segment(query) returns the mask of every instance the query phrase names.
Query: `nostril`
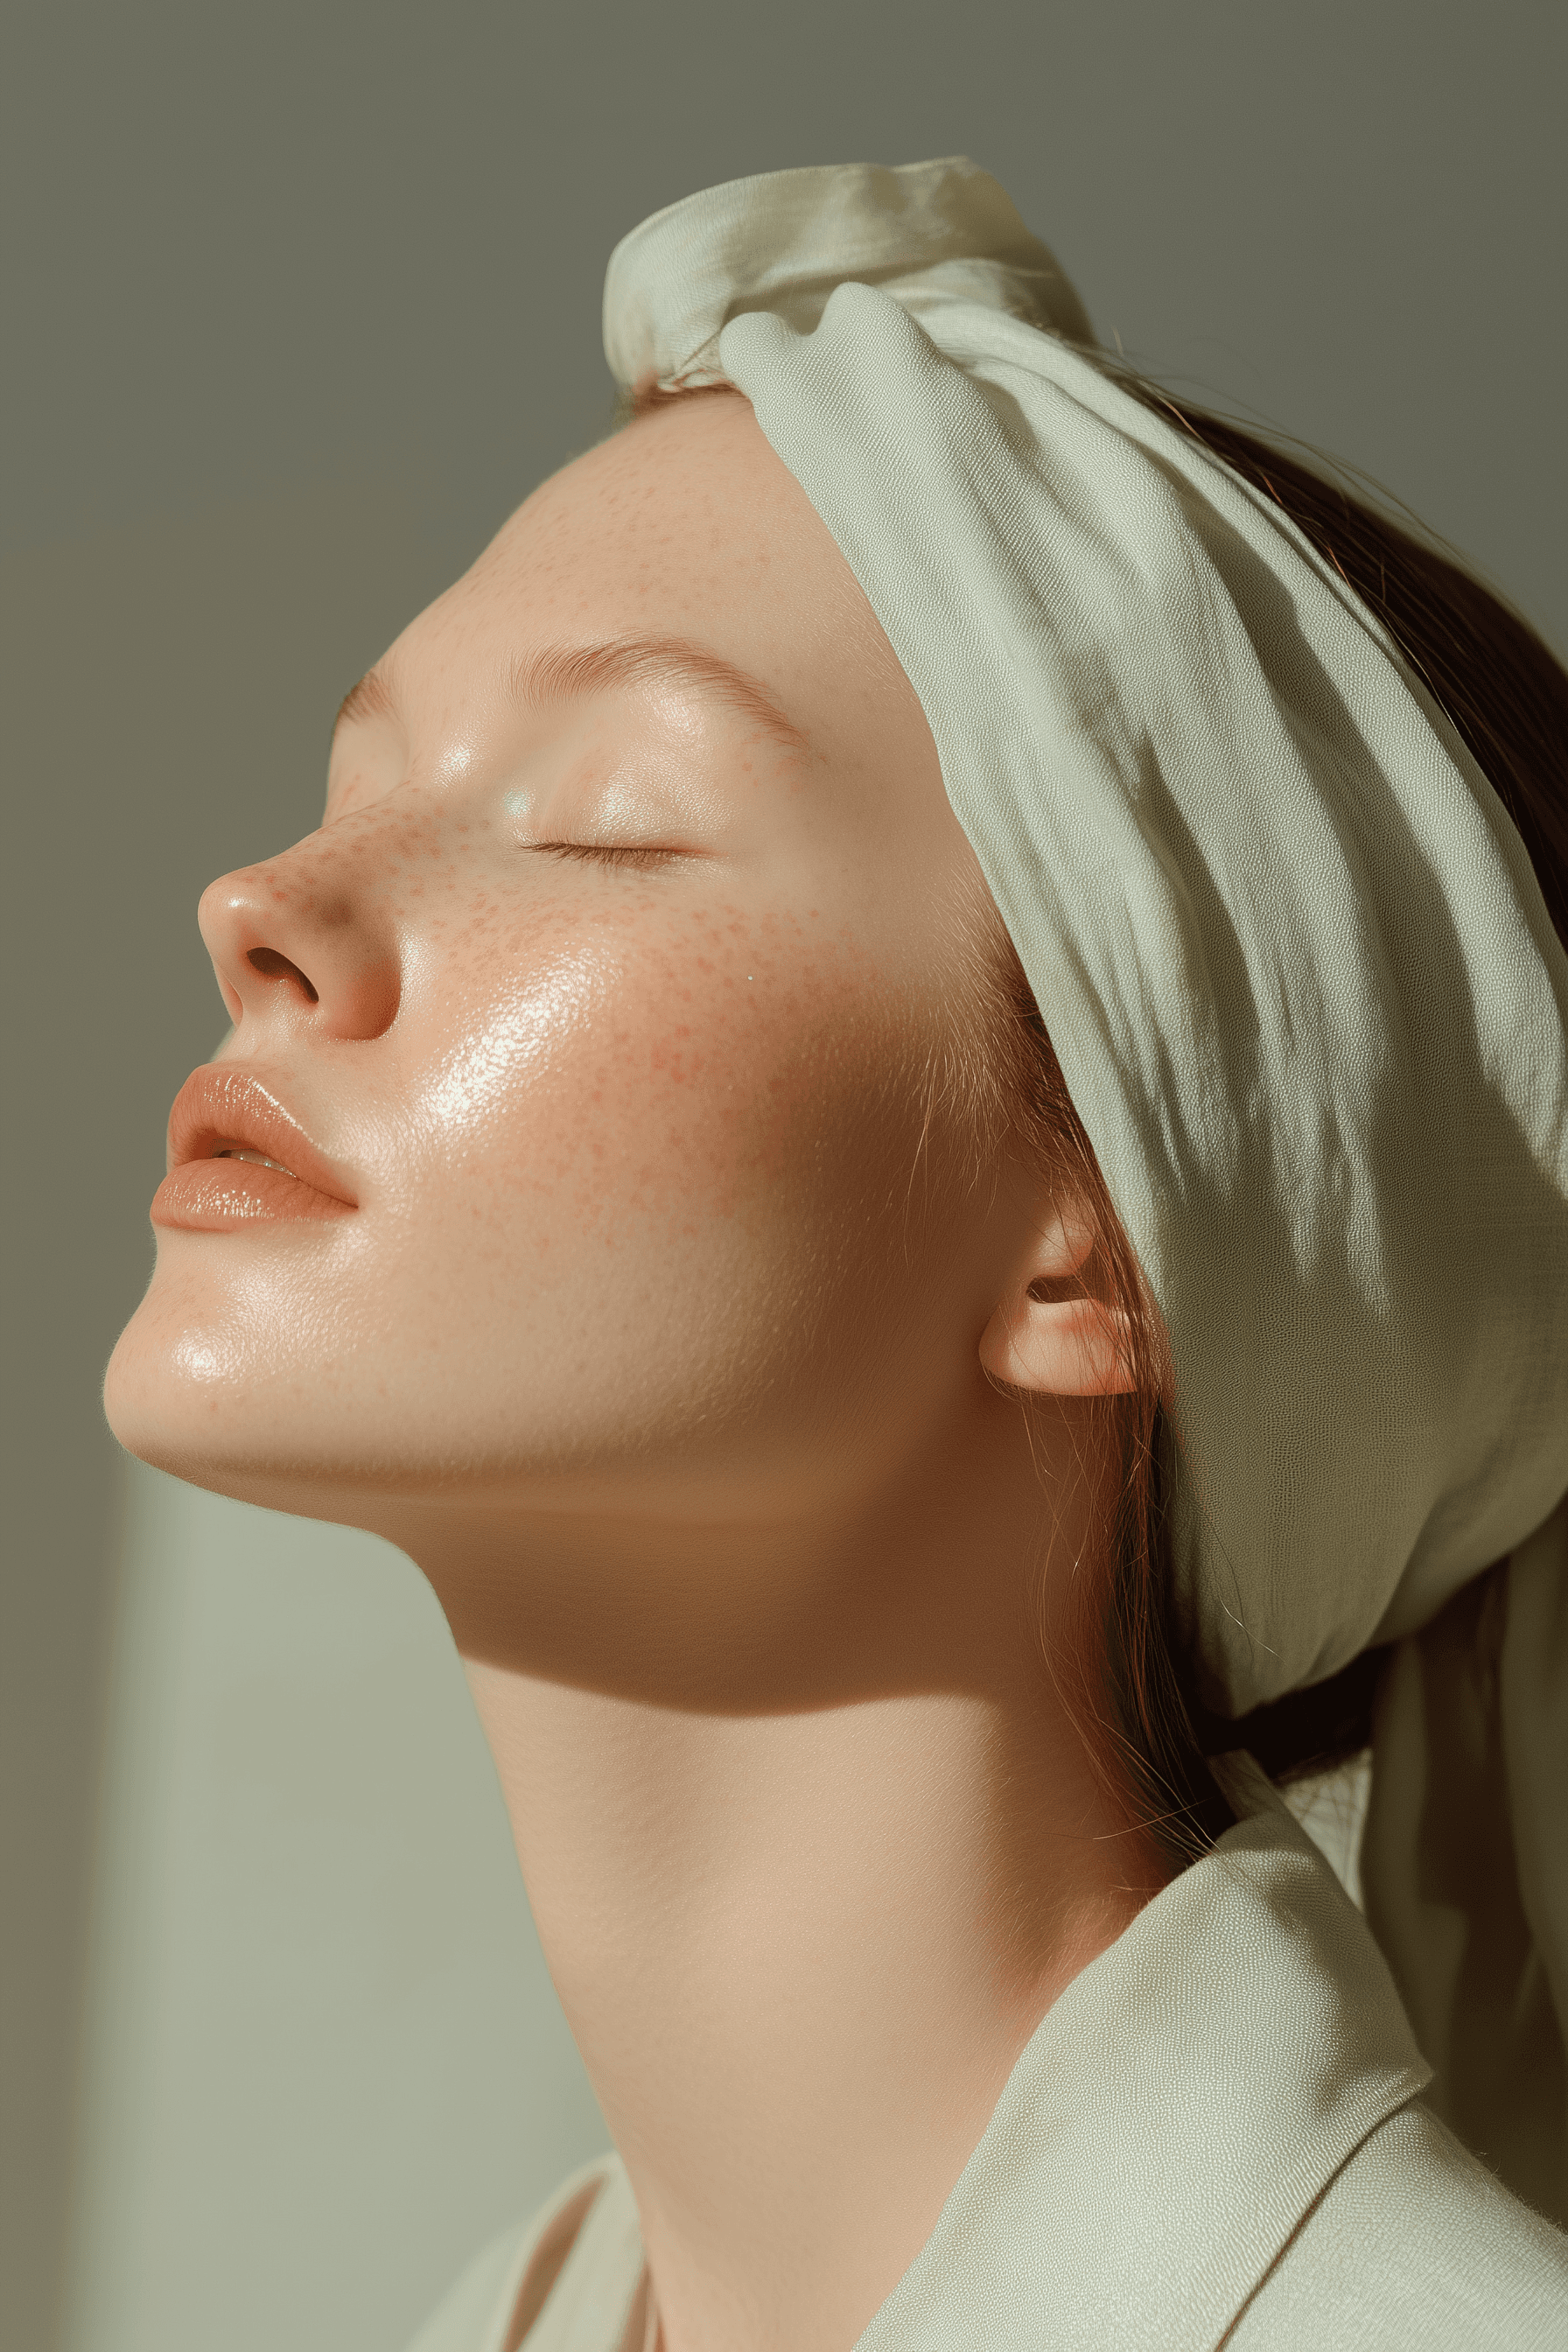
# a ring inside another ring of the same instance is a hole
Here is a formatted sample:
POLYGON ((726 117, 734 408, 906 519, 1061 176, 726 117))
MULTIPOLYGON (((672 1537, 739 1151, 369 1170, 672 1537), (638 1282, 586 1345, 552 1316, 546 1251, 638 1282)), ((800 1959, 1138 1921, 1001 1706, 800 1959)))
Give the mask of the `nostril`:
POLYGON ((258 948, 248 951, 247 961, 258 972, 266 978, 285 981, 297 986, 310 1003, 314 1004, 319 1001, 319 992, 304 972, 279 952, 268 948, 258 948))

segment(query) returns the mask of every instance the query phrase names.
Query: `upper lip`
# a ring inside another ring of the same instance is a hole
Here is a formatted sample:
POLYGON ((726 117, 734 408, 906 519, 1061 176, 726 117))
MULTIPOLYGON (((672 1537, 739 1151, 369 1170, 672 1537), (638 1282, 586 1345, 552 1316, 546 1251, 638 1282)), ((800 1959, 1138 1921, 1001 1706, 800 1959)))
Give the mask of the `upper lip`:
POLYGON ((342 1172, 312 1142, 300 1123, 260 1076, 233 1066, 218 1064, 198 1067, 184 1084, 171 1109, 168 1129, 168 1169, 215 1156, 216 1146, 227 1145, 259 1152, 307 1184, 353 1207, 358 1201, 342 1172))

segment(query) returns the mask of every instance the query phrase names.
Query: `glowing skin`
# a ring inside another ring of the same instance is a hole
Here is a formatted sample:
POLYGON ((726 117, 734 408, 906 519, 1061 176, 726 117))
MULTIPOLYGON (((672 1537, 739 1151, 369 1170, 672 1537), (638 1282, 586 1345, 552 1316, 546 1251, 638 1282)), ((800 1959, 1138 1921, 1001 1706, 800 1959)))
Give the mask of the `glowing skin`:
POLYGON ((1091 1235, 1005 1152, 977 1174, 958 1096, 931 1084, 972 981, 983 885, 944 796, 924 716, 841 557, 741 401, 720 397, 662 411, 577 461, 531 498, 471 571, 403 634, 339 724, 322 830, 206 892, 200 917, 236 1030, 176 1110, 154 1280, 110 1369, 110 1418, 130 1449, 202 1486, 387 1534, 425 1569, 451 1622, 499 1766, 542 1941, 641 2206, 653 2287, 647 2337, 673 2352, 850 2346, 925 2239, 1026 2039, 1057 1991, 1128 1922, 1159 1874, 1104 1799, 1044 1662, 1075 1561, 1092 1562, 1115 1471, 1090 1438, 1082 1395, 1115 1384, 1112 1355, 1071 1283, 1091 1235), (1038 1391, 1035 1430, 987 1371, 1038 1391))

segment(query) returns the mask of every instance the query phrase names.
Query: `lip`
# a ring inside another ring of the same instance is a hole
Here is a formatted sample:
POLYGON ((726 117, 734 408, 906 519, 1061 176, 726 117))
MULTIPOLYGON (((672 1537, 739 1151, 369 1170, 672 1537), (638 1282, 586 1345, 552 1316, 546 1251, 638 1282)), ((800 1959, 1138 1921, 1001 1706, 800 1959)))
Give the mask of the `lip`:
POLYGON ((263 1076, 220 1063, 199 1067, 184 1083, 172 1108, 168 1130, 168 1172, 153 1198, 151 1213, 153 1225, 199 1231, 226 1231, 263 1223, 331 1220, 353 1213, 359 1204, 342 1172, 312 1141, 302 1126, 263 1076), (269 1164, 222 1155, 237 1151, 254 1152, 269 1164))

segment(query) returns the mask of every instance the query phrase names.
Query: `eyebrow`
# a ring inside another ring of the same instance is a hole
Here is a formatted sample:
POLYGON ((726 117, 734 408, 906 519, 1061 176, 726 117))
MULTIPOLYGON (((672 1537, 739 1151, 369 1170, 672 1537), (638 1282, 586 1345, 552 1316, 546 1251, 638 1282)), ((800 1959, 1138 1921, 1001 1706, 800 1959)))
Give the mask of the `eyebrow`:
POLYGON ((359 679, 343 698, 334 718, 332 732, 334 736, 341 726, 383 715, 395 715, 395 700, 390 684, 384 673, 380 668, 373 668, 359 679))
MULTIPOLYGON (((626 687, 683 687, 752 720, 787 751, 807 751, 806 735, 750 673, 690 637, 608 637, 598 645, 548 645, 514 661, 508 684, 521 705, 533 711, 626 687)), ((361 719, 395 717, 398 704, 384 669, 369 670, 342 700, 331 731, 361 719)))
MULTIPOLYGON (((546 708, 606 690, 668 685, 684 688, 724 706, 764 730, 784 747, 795 752, 807 749, 807 737, 753 677, 706 646, 676 636, 636 635, 583 645, 545 647, 513 663, 509 682, 513 697, 526 708, 546 708)), ((378 667, 367 672, 342 699, 333 727, 395 713, 395 698, 386 674, 378 667)))
POLYGON ((719 703, 763 728, 787 750, 805 750, 807 738, 754 677, 707 647, 679 636, 638 635, 574 646, 547 647, 519 660, 512 670, 512 690, 525 706, 544 707, 605 690, 666 685, 684 688, 719 703))

